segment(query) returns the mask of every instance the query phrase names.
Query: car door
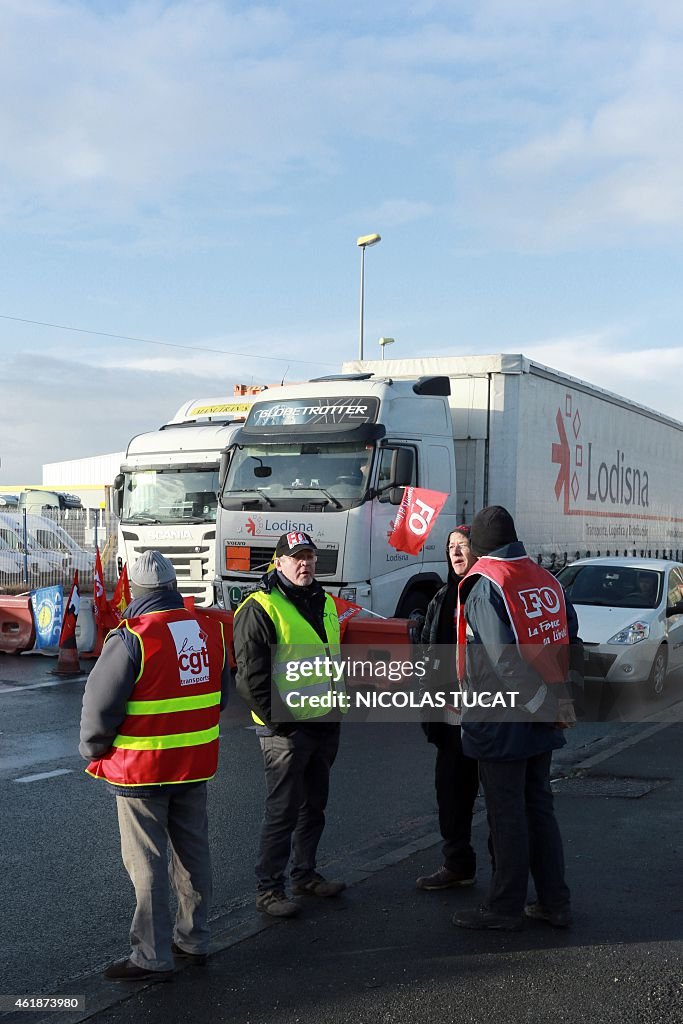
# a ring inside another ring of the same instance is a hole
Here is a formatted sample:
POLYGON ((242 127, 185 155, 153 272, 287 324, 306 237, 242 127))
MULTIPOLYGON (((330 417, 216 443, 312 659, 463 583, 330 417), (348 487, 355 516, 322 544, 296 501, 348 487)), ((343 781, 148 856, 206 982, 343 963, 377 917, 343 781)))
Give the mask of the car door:
MULTIPOLYGON (((666 623, 669 647, 669 659, 670 667, 682 665, 683 661, 683 614, 667 616, 666 623)), ((667 581, 667 608, 683 601, 683 568, 673 567, 669 571, 667 581)))

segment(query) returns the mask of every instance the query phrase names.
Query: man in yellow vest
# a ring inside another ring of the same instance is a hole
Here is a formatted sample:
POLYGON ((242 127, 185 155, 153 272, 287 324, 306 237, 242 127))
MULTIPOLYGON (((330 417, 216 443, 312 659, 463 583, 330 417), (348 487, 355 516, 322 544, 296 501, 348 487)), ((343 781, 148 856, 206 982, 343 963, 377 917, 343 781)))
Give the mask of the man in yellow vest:
POLYGON ((346 709, 346 697, 340 670, 340 627, 335 603, 315 579, 317 548, 308 534, 296 530, 281 536, 275 550, 275 568, 263 577, 258 590, 249 595, 234 614, 234 639, 237 668, 237 691, 251 707, 264 759, 267 794, 256 869, 258 910, 278 918, 292 917, 299 912, 299 904, 286 896, 285 873, 291 857, 290 879, 293 895, 336 896, 345 888, 345 882, 325 880, 316 870, 316 853, 324 827, 330 772, 339 744, 340 716, 346 709))
POLYGON ((83 700, 79 751, 89 762, 87 773, 108 783, 116 796, 123 862, 134 886, 137 904, 130 931, 131 951, 129 958, 106 969, 105 977, 114 981, 172 980, 175 956, 198 966, 206 963, 209 934, 208 921, 212 890, 206 807, 206 781, 216 773, 220 711, 230 678, 221 623, 185 609, 172 563, 156 549, 142 554, 129 573, 133 599, 119 627, 108 634, 101 654, 87 681, 83 700), (169 878, 178 902, 174 929, 169 912, 168 888, 169 878))

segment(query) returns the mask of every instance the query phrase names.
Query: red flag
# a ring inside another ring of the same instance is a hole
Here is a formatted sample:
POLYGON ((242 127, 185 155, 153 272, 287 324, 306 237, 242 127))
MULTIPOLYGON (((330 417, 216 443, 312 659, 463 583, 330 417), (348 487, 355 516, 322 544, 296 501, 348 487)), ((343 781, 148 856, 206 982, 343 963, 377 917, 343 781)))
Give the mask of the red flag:
POLYGON ((348 625, 349 621, 363 610, 362 606, 346 600, 334 595, 331 595, 337 610, 338 618, 340 626, 340 639, 343 639, 344 634, 348 625))
POLYGON ((97 547, 94 575, 93 602, 93 610, 96 622, 101 629, 108 628, 110 616, 110 607, 106 595, 104 584, 104 578, 99 547, 97 547))
POLYGON ((132 597, 128 578, 127 563, 124 563, 123 568, 118 580, 111 604, 111 608, 113 615, 119 622, 127 606, 131 603, 132 597))
POLYGON ((448 494, 422 488, 408 487, 404 489, 403 498, 396 515, 393 529, 389 537, 389 544, 399 551, 417 556, 422 549, 440 511, 448 498, 448 494))
POLYGON ((78 570, 75 570, 72 587, 64 610, 59 642, 60 647, 70 646, 75 647, 76 624, 80 603, 79 581, 78 576, 78 570))

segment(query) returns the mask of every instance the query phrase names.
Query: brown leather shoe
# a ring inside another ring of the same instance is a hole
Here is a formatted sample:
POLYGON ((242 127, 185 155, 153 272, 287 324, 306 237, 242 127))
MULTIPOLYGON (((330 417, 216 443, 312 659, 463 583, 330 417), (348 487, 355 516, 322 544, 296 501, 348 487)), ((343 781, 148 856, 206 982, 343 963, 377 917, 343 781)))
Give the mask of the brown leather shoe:
POLYGON ((172 951, 175 957, 186 961, 195 966, 205 966, 207 962, 207 954, 198 954, 189 952, 183 949, 174 942, 172 944, 172 951))
POLYGON ((310 895, 322 897, 333 897, 338 895, 346 889, 346 883, 341 881, 329 881, 325 879, 317 873, 308 881, 292 884, 292 891, 294 895, 310 895))
POLYGON ((441 890, 454 887, 468 887, 474 885, 476 881, 476 874, 474 868, 470 871, 452 871, 445 866, 443 866, 432 874, 419 877, 416 881, 416 886, 420 889, 428 891, 432 891, 441 890))
POLYGON ((164 971, 152 970, 140 967, 128 960, 111 965, 103 973, 106 979, 118 981, 140 981, 144 980, 169 982, 173 980, 174 974, 173 970, 164 971))

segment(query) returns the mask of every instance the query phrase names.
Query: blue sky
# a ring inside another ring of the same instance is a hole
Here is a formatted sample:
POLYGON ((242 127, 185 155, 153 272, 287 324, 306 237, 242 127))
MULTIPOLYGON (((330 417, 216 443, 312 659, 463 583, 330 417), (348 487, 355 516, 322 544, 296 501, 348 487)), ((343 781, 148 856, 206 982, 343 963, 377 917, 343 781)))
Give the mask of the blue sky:
POLYGON ((296 380, 330 371, 357 353, 359 235, 379 231, 383 242, 366 254, 366 355, 378 353, 377 338, 392 335, 394 356, 518 351, 680 418, 679 381, 683 364, 683 7, 673 0, 480 0, 323 4, 303 0, 255 5, 216 0, 145 2, 3 0, 0 11, 0 484, 39 482, 41 463, 122 449, 132 433, 159 425, 187 398, 229 392, 236 381, 296 380), (21 323, 7 316, 187 346, 170 348, 21 323))

